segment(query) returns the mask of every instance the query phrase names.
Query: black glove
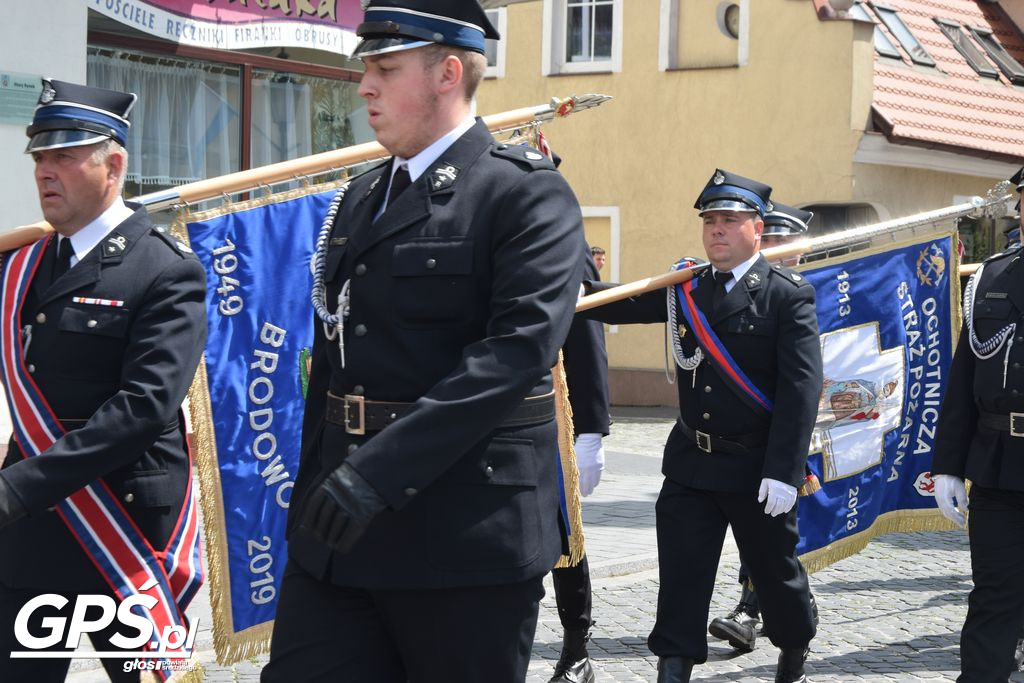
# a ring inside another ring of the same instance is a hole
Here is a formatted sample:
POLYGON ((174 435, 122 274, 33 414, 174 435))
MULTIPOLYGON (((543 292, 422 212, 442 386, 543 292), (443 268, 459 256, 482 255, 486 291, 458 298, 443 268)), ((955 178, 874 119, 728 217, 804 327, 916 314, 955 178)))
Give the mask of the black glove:
POLYGON ((26 516, 28 512, 24 505, 9 483, 2 477, 0 477, 0 529, 5 527, 26 516))
POLYGON ((328 475, 324 481, 312 492, 305 508, 300 526, 306 528, 335 550, 342 553, 348 552, 363 534, 375 516, 386 508, 386 503, 366 480, 349 463, 344 463, 328 475))

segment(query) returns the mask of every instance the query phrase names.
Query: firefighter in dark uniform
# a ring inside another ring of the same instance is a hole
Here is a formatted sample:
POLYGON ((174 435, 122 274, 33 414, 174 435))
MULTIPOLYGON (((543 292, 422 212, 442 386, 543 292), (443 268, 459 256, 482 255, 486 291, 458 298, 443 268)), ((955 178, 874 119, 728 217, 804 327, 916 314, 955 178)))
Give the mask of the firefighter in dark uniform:
MULTIPOLYGON (((760 619, 760 611, 757 595, 747 567, 741 558, 738 581, 741 585, 741 595, 738 605, 726 616, 713 619, 708 628, 709 633, 716 638, 726 640, 735 648, 746 651, 754 650, 760 619)), ((761 250, 784 245, 807 235, 813 212, 782 204, 772 200, 772 210, 765 215, 761 244, 761 250)), ((815 475, 808 468, 804 482, 798 489, 799 496, 810 495, 821 488, 815 475)), ((801 254, 796 254, 781 261, 782 265, 795 266, 800 262, 801 254)), ((815 627, 818 623, 818 612, 813 593, 810 598, 815 627)))
MULTIPOLYGON (((971 510, 969 529, 973 583, 966 620, 961 633, 961 675, 957 680, 970 683, 1006 680, 1016 666, 1014 657, 1024 615, 1024 501, 1024 295, 1024 266, 1019 245, 988 258, 971 278, 964 294, 964 321, 952 363, 938 422, 932 468, 937 505, 946 517, 960 526, 965 525, 968 502, 971 510), (965 478, 971 481, 970 501, 966 492, 965 478)), ((1013 177, 1019 191, 1024 188, 1024 168, 1013 177)))
POLYGON ((545 576, 566 546, 560 514, 557 439, 551 369, 568 332, 581 280, 582 217, 572 191, 549 159, 529 148, 496 143, 483 122, 471 117, 471 100, 485 68, 484 39, 498 37, 478 2, 462 0, 373 0, 357 32, 363 39, 354 54, 366 64, 358 93, 366 99, 370 125, 392 158, 358 178, 332 204, 315 261, 314 293, 317 321, 300 465, 289 514, 289 552, 264 681, 521 681, 525 679, 545 576))
MULTIPOLYGON (((111 593, 106 581, 52 507, 71 494, 101 478, 157 552, 166 546, 178 522, 192 475, 181 406, 200 359, 206 339, 205 274, 189 248, 153 226, 144 207, 124 204, 120 195, 128 160, 124 147, 135 95, 55 81, 46 81, 28 135, 43 215, 56 230, 47 244, 21 309, 22 349, 27 370, 66 431, 50 448, 30 458, 12 437, 0 480, 0 679, 15 681, 64 681, 70 659, 7 659, 11 650, 24 650, 12 631, 20 607, 40 593, 59 593, 70 601, 60 615, 70 618, 77 594, 111 593)), ((121 660, 102 660, 113 680, 138 680, 138 672, 124 673, 121 660)), ((96 650, 117 650, 109 643, 112 627, 92 637, 96 650)), ((41 618, 58 616, 57 611, 35 610, 28 632, 39 634, 41 618)))
MULTIPOLYGON (((599 483, 604 467, 603 437, 609 434, 610 425, 608 387, 608 368, 603 323, 575 316, 562 349, 575 435, 575 449, 582 497, 589 496, 599 483)), ((553 585, 560 622, 563 628, 563 646, 550 683, 594 683, 594 673, 586 646, 592 624, 592 589, 587 558, 585 554, 576 566, 552 569, 553 585)), ((593 249, 587 249, 583 254, 583 276, 585 281, 600 281, 598 269, 592 257, 593 249)))
POLYGON ((805 481, 806 457, 822 383, 822 368, 813 288, 798 274, 782 266, 769 264, 758 253, 771 187, 718 169, 695 204, 704 220, 703 239, 710 266, 702 268, 691 293, 668 290, 670 306, 666 306, 666 291, 657 291, 590 310, 584 315, 617 324, 665 321, 671 315, 675 358, 681 369, 678 387, 681 416, 666 442, 663 465, 664 483, 656 506, 660 581, 657 619, 647 644, 659 658, 659 683, 689 681, 693 665, 707 660, 707 618, 726 527, 730 527, 758 590, 769 639, 781 649, 775 681, 804 681, 804 663, 814 632, 806 573, 794 553, 799 538, 796 523, 797 488, 805 481), (738 376, 707 357, 725 353, 746 376, 742 386, 729 378, 738 376), (713 332, 719 342, 704 352, 696 343, 693 327, 713 332))

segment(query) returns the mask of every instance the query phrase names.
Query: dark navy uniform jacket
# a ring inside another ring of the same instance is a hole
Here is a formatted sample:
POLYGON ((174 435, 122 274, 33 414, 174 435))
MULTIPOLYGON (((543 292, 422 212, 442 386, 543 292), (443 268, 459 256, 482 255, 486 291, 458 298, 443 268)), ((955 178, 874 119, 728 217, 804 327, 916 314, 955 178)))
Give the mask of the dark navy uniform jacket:
MULTIPOLYGON (((775 404, 771 415, 755 410, 737 396, 705 358, 694 372, 678 369, 677 383, 681 420, 692 429, 712 434, 712 454, 702 450, 676 426, 666 440, 662 473, 673 481, 696 488, 717 491, 757 491, 762 478, 771 478, 798 487, 805 481, 805 463, 822 385, 822 365, 813 287, 795 271, 768 263, 760 256, 724 298, 715 316, 710 315, 713 284, 710 267, 703 270, 693 297, 698 307, 705 312, 711 327, 748 378, 775 404), (754 445, 744 454, 715 451, 713 437, 747 439, 754 445)), ((613 324, 662 322, 667 319, 666 290, 656 291, 586 311, 582 315, 613 324)), ((690 356, 697 346, 692 331, 685 329, 681 342, 685 355, 690 356)), ((676 298, 677 318, 681 332, 686 326, 676 298)))
MULTIPOLYGON (((1011 322, 1017 325, 1006 369, 1006 387, 1003 383, 1005 345, 986 360, 978 359, 970 347, 966 317, 953 358, 936 434, 932 474, 949 474, 964 478, 985 487, 1024 491, 1024 437, 1013 437, 1009 432, 978 426, 979 410, 1007 416, 1012 412, 1024 412, 1024 266, 1021 262, 1022 249, 1018 247, 987 259, 976 293, 973 309, 974 326, 978 340, 985 342, 1011 322)), ((1024 417, 1016 420, 1018 430, 1024 429, 1024 417)))
POLYGON ((555 421, 519 428, 498 427, 526 397, 551 391, 550 370, 569 329, 581 279, 582 219, 572 191, 550 161, 527 148, 497 144, 480 120, 438 157, 436 162, 373 221, 388 186, 390 163, 353 180, 332 229, 326 262, 327 302, 332 311, 344 282, 351 281, 350 315, 345 322, 345 367, 341 366, 338 342, 327 340, 317 319, 304 426, 301 462, 290 506, 289 556, 311 574, 344 585, 371 588, 420 588, 501 584, 522 581, 549 572, 561 550, 555 421), (346 459, 388 503, 348 554, 334 554, 310 532, 295 528, 310 490, 346 459), (326 391, 336 395, 361 394, 368 400, 415 403, 409 412, 383 430, 358 437, 325 420, 326 391))
POLYGON ((53 236, 31 286, 22 311, 21 324, 33 326, 25 364, 68 433, 41 455, 26 459, 13 437, 1 475, 29 510, 29 516, 0 531, 0 582, 10 587, 33 587, 54 590, 105 590, 109 588, 52 508, 57 502, 101 477, 158 552, 164 549, 175 527, 191 472, 181 406, 202 354, 206 338, 205 273, 197 258, 173 239, 152 227, 145 208, 131 206, 136 212, 119 225, 70 270, 47 287, 55 255, 53 236), (74 302, 75 297, 123 301, 120 307, 74 302))
MULTIPOLYGON (((603 323, 575 316, 563 347, 563 359, 572 410, 575 435, 590 433, 608 435, 610 426, 609 408, 608 365, 603 323)), ((583 277, 586 282, 599 280, 599 273, 587 248, 584 255, 583 277)))

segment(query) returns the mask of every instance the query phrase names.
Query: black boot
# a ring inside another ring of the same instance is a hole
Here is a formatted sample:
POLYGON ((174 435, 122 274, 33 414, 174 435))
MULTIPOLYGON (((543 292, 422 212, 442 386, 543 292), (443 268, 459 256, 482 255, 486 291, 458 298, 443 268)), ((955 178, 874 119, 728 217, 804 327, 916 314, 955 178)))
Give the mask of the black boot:
POLYGON ((809 652, 809 648, 797 648, 793 649, 782 649, 778 661, 775 683, 807 683, 807 678, 804 671, 804 663, 809 652))
POLYGON ((594 683, 594 672, 590 662, 586 646, 590 636, 586 629, 578 629, 576 630, 565 630, 563 634, 563 644, 560 657, 556 665, 553 676, 548 683, 594 683))
POLYGON ((760 623, 756 594, 744 584, 740 601, 736 608, 725 617, 715 618, 708 627, 709 633, 716 638, 727 640, 732 647, 744 651, 752 651, 755 646, 757 635, 757 630, 760 623))
POLYGON ((693 659, 681 657, 659 657, 657 683, 689 683, 694 663, 693 659))

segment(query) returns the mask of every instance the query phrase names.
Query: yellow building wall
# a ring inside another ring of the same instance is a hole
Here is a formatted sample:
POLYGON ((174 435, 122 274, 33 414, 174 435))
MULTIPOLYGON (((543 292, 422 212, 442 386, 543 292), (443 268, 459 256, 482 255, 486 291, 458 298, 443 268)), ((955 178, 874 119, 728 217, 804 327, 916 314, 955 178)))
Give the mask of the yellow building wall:
MULTIPOLYGON (((614 96, 614 101, 544 126, 545 136, 563 160, 561 167, 583 206, 619 207, 621 239, 618 254, 609 249, 609 261, 619 265, 619 281, 630 281, 662 272, 683 255, 703 256, 699 219, 691 205, 717 166, 774 185, 776 198, 786 203, 850 201, 854 191, 852 159, 860 137, 869 120, 872 60, 871 26, 846 21, 820 22, 808 0, 754 0, 744 4, 749 10, 749 48, 746 66, 659 71, 659 0, 624 1, 622 67, 619 73, 542 76, 542 1, 511 4, 507 9, 505 77, 484 81, 478 96, 479 111, 484 114, 548 101, 551 97, 596 91, 614 96)), ((664 367, 663 327, 659 325, 620 326, 608 339, 610 367, 655 370, 664 367)), ((717 32, 717 24, 705 28, 717 32)))

